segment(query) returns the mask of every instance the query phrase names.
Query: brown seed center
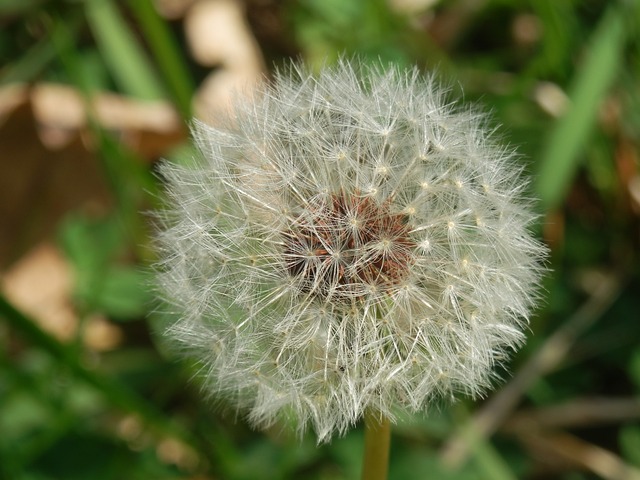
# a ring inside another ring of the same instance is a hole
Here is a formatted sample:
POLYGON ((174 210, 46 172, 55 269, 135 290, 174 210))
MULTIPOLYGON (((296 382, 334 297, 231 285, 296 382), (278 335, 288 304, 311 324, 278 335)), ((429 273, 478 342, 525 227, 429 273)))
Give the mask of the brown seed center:
POLYGON ((285 234, 284 258, 289 274, 300 283, 301 289, 304 293, 312 292, 322 297, 335 296, 347 298, 354 298, 372 291, 387 291, 405 279, 413 262, 413 250, 415 246, 409 235, 409 229, 406 215, 391 212, 388 203, 380 204, 372 198, 338 193, 330 196, 329 200, 315 207, 307 209, 294 223, 294 227, 285 234))

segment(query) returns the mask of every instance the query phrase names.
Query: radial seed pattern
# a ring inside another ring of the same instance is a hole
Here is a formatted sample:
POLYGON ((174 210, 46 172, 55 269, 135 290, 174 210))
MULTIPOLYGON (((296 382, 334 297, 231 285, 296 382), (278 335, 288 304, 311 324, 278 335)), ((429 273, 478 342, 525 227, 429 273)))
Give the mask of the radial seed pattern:
POLYGON ((370 68, 344 61, 314 77, 296 67, 281 74, 251 102, 238 103, 233 116, 214 128, 197 123, 194 134, 202 155, 189 168, 165 163, 162 172, 167 181, 168 206, 160 215, 163 227, 158 239, 163 261, 157 266, 160 289, 178 316, 167 334, 200 364, 205 391, 236 406, 256 426, 269 426, 279 419, 294 419, 301 432, 311 423, 321 442, 349 429, 368 407, 392 418, 399 411, 421 411, 439 397, 451 398, 458 393, 480 395, 491 385, 495 365, 523 342, 523 329, 535 301, 545 250, 527 231, 534 217, 522 192, 524 187, 513 151, 497 146, 483 125, 483 116, 445 102, 443 89, 416 70, 370 68))
POLYGON ((305 293, 309 292, 325 301, 329 300, 338 301, 348 298, 357 298, 357 293, 363 285, 387 291, 407 277, 414 262, 414 244, 410 238, 406 214, 392 214, 388 205, 378 205, 374 199, 360 196, 356 191, 349 194, 340 192, 331 196, 326 204, 320 204, 300 217, 290 232, 285 233, 284 258, 290 274, 299 284, 299 289, 305 293))

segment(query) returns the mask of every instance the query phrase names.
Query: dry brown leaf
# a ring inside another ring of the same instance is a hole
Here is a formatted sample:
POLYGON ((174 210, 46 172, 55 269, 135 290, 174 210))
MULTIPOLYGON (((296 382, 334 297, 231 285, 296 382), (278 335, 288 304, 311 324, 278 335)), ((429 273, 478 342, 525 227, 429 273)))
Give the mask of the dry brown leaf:
POLYGON ((539 457, 549 462, 563 460, 592 472, 604 479, 611 480, 640 480, 640 469, 628 464, 616 454, 597 445, 585 441, 576 436, 561 432, 534 432, 523 433, 522 438, 539 457))
MULTIPOLYGON (((15 306, 36 321, 40 327, 62 341, 68 341, 74 338, 79 326, 79 321, 71 301, 73 285, 73 275, 70 267, 60 251, 52 243, 42 243, 25 255, 8 270, 1 278, 2 289, 8 300, 15 306)), ((121 343, 123 337, 122 330, 117 326, 108 322, 103 316, 93 315, 86 319, 83 329, 83 343, 89 348, 96 351, 103 351, 113 349, 121 343)))
POLYGON ((184 21, 185 32, 190 50, 195 60, 203 66, 221 66, 245 71, 262 72, 264 68, 262 58, 259 47, 249 28, 241 2, 230 0, 201 0, 193 5, 186 14, 184 21))
POLYGON ((205 121, 213 121, 218 113, 227 109, 231 98, 238 92, 249 93, 262 78, 265 70, 264 63, 259 47, 249 28, 241 2, 230 0, 201 0, 190 8, 185 18, 185 32, 189 46, 194 57, 202 65, 214 67, 219 66, 218 70, 212 72, 201 84, 194 99, 194 115, 205 121))
MULTIPOLYGON (((141 101, 106 92, 94 96, 89 107, 93 110, 97 121, 107 129, 128 132, 153 132, 173 138, 181 132, 182 126, 179 115, 171 105, 165 102, 155 102, 141 101)), ((39 125, 41 139, 46 146, 53 149, 65 147, 80 130, 86 127, 88 115, 86 103, 80 93, 72 87, 53 84, 37 84, 32 90, 31 99, 34 115, 39 125)))
POLYGON ((39 245, 13 265, 2 277, 2 286, 7 299, 18 308, 38 321, 41 327, 60 340, 67 340, 73 337, 77 327, 77 318, 71 307, 69 300, 72 284, 72 276, 69 266, 58 250, 51 243, 44 243, 39 245))
POLYGON ((548 114, 555 118, 562 116, 566 111, 569 106, 570 101, 567 95, 557 84, 550 82, 539 82, 534 89, 533 93, 533 97, 537 104, 548 114))
POLYGON ((1 127, 10 114, 20 106, 25 104, 28 100, 28 88, 22 84, 11 84, 4 87, 0 88, 0 127, 1 127))
POLYGON ((154 3, 156 9, 160 15, 168 19, 175 20, 183 17, 186 12, 191 6, 191 5, 199 0, 155 0, 154 3))
POLYGON ((423 12, 436 6, 436 5, 441 0, 388 0, 388 4, 390 8, 395 12, 408 15, 423 12))
POLYGON ((194 99, 194 115, 198 118, 210 124, 217 124, 216 117, 228 110, 231 106, 234 98, 241 96, 250 96, 255 86, 260 82, 261 77, 241 71, 229 70, 222 70, 211 73, 202 83, 194 99))
POLYGON ((86 319, 83 328, 83 333, 82 337, 84 345, 91 350, 96 351, 106 351, 113 350, 121 344, 124 338, 123 332, 121 328, 113 323, 109 322, 107 318, 101 315, 92 315, 86 319))
POLYGON ((55 232, 59 221, 70 209, 84 209, 102 213, 108 208, 109 197, 100 168, 93 155, 87 151, 78 137, 63 149, 52 151, 41 143, 36 132, 34 119, 29 104, 24 104, 13 111, 0 129, 0 161, 3 173, 0 177, 0 270, 55 232))

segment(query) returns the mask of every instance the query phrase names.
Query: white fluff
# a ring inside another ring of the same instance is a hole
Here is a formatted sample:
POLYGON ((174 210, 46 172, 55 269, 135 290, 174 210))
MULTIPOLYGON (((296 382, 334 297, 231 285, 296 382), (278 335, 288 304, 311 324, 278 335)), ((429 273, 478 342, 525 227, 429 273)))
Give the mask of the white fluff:
POLYGON ((294 419, 301 433, 311 423, 320 442, 343 433, 370 408, 393 419, 397 412, 422 410, 439 397, 451 398, 458 393, 480 396, 491 384, 495 364, 524 341, 523 331, 535 301, 546 250, 527 230, 533 219, 515 152, 495 144, 481 114, 447 103, 445 92, 432 78, 413 70, 361 66, 358 61, 343 61, 314 77, 299 66, 281 73, 250 102, 244 99, 218 129, 197 123, 193 132, 202 156, 190 168, 164 163, 162 173, 167 180, 168 206, 160 215, 163 227, 158 237, 162 260, 157 267, 161 294, 179 313, 167 334, 200 364, 206 392, 235 404, 255 426, 267 427, 279 419, 294 419), (357 205, 375 206, 364 221, 357 205), (336 213, 336 198, 346 212, 336 213))

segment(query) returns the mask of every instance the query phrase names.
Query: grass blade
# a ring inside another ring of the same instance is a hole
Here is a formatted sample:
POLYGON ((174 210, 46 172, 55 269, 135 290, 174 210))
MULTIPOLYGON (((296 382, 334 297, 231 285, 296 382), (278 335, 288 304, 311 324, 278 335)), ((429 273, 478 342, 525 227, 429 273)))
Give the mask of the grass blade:
POLYGON ((85 3, 88 22, 100 50, 117 84, 124 93, 143 99, 152 100, 164 97, 164 91, 152 66, 113 2, 109 0, 87 0, 85 3))
POLYGON ((101 375, 85 367, 80 363, 75 349, 62 343, 39 327, 36 323, 11 305, 4 297, 0 294, 0 317, 6 319, 9 325, 19 332, 23 337, 35 346, 45 351, 66 367, 78 378, 100 391, 112 405, 125 411, 135 413, 158 431, 179 438, 186 443, 192 445, 197 445, 192 436, 167 419, 154 405, 146 401, 136 393, 115 379, 101 375))
POLYGON ((193 81, 190 77, 187 65, 184 61, 177 43, 171 32, 164 21, 160 18, 150 0, 138 0, 128 3, 145 34, 146 38, 171 94, 183 117, 187 119, 191 117, 191 100, 195 89, 193 81))
POLYGON ((558 122, 552 132, 546 147, 542 155, 537 187, 544 208, 549 209, 556 208, 562 201, 578 168, 583 147, 588 144, 589 136, 596 122, 598 109, 608 90, 616 77, 622 58, 621 52, 625 42, 625 31, 622 10, 612 6, 607 12, 600 22, 591 39, 591 48, 580 71, 579 71, 569 92, 571 103, 567 112, 558 122))

